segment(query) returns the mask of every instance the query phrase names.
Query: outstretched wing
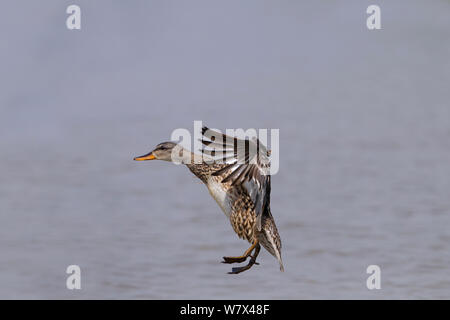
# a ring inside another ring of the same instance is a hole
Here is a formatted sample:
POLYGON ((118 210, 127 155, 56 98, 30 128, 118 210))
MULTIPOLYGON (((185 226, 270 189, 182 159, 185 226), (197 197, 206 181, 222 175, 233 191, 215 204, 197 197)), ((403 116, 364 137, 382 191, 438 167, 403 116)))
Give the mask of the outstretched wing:
POLYGON ((226 174, 222 182, 231 182, 231 186, 241 185, 246 189, 252 200, 255 206, 256 220, 258 230, 261 230, 261 217, 265 214, 269 214, 271 185, 270 176, 270 164, 269 153, 264 145, 255 137, 251 139, 240 139, 236 137, 232 137, 210 129, 203 126, 202 131, 202 142, 204 146, 201 151, 205 154, 209 155, 214 161, 227 164, 212 175, 216 176, 226 174))

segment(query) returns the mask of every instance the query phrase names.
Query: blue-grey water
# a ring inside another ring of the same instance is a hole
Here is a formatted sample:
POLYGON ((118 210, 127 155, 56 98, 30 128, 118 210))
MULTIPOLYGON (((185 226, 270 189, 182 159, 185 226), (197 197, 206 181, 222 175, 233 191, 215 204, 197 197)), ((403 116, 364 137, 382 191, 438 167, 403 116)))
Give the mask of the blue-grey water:
POLYGON ((376 1, 381 8, 382 30, 369 31, 366 27, 366 8, 375 1, 77 1, 82 11, 81 30, 67 31, 65 9, 73 1, 7 1, 1 1, 0 19, 0 298, 125 299, 345 299, 385 299, 450 298, 450 1, 376 1), (225 274, 231 267, 220 263, 222 256, 241 254, 249 245, 238 238, 205 187, 187 169, 164 162, 133 162, 132 157, 146 153, 158 143, 169 139, 173 128, 192 128, 194 119, 216 128, 280 128, 280 172, 272 178, 271 208, 282 237, 285 273, 279 272, 276 260, 265 251, 260 254, 260 265, 236 277, 225 274), (66 266, 74 264, 81 266, 81 290, 66 290, 66 266), (366 267, 373 264, 381 267, 381 290, 366 289, 366 267))

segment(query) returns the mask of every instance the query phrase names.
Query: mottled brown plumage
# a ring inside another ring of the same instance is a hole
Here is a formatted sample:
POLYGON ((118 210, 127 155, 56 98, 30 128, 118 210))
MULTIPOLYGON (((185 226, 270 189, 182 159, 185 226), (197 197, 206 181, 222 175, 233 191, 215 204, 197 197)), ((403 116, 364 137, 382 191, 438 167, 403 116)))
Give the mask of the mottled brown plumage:
MULTIPOLYGON (((280 270, 284 270, 281 258, 281 240, 270 209, 270 177, 261 173, 261 167, 270 166, 262 164, 258 160, 257 164, 249 164, 249 162, 242 164, 235 161, 224 163, 213 163, 204 161, 205 157, 201 157, 199 162, 199 156, 182 149, 186 166, 197 177, 206 185, 210 193, 225 213, 238 237, 248 241, 252 245, 242 256, 234 257, 224 257, 224 263, 233 263, 242 262, 251 257, 249 264, 243 267, 233 269, 232 273, 239 273, 248 269, 255 264, 261 245, 279 261, 280 270)), ((135 160, 147 160, 158 159, 171 161, 171 155, 167 155, 178 145, 170 142, 160 144, 150 153, 142 157, 135 158, 135 160)), ((204 144, 209 146, 213 144, 217 147, 223 144, 203 140, 204 144)), ((202 132, 205 137, 212 138, 206 134, 208 129, 204 128, 202 132)), ((233 152, 236 156, 236 147, 233 152)), ((250 156, 246 155, 248 162, 250 156)), ((223 135, 226 139, 230 137, 223 135)))

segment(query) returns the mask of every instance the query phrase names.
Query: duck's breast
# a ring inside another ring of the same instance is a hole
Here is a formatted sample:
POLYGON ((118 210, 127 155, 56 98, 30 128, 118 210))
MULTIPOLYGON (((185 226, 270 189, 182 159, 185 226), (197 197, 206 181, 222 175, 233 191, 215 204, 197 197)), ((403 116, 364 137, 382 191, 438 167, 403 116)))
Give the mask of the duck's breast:
POLYGON ((231 200, 228 193, 227 192, 226 184, 225 184, 220 181, 215 177, 211 176, 207 181, 207 187, 211 195, 218 204, 227 217, 230 217, 231 211, 231 200))

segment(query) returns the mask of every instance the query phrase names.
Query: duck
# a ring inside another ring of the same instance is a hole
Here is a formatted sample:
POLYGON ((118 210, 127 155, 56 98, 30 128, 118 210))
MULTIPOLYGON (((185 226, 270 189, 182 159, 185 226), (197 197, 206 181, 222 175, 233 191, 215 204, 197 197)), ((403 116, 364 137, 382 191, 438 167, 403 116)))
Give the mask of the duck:
POLYGON ((256 260, 262 247, 278 260, 280 271, 284 271, 281 253, 282 244, 279 233, 270 209, 271 178, 270 171, 270 158, 271 152, 255 137, 242 139, 234 136, 230 136, 204 126, 201 131, 201 154, 194 153, 175 142, 170 141, 160 143, 149 153, 134 158, 135 161, 159 160, 184 164, 196 177, 202 181, 231 224, 232 228, 238 237, 249 242, 250 246, 243 254, 236 256, 224 256, 222 262, 227 264, 242 263, 249 259, 248 264, 233 268, 229 274, 239 274, 259 264, 256 260))

